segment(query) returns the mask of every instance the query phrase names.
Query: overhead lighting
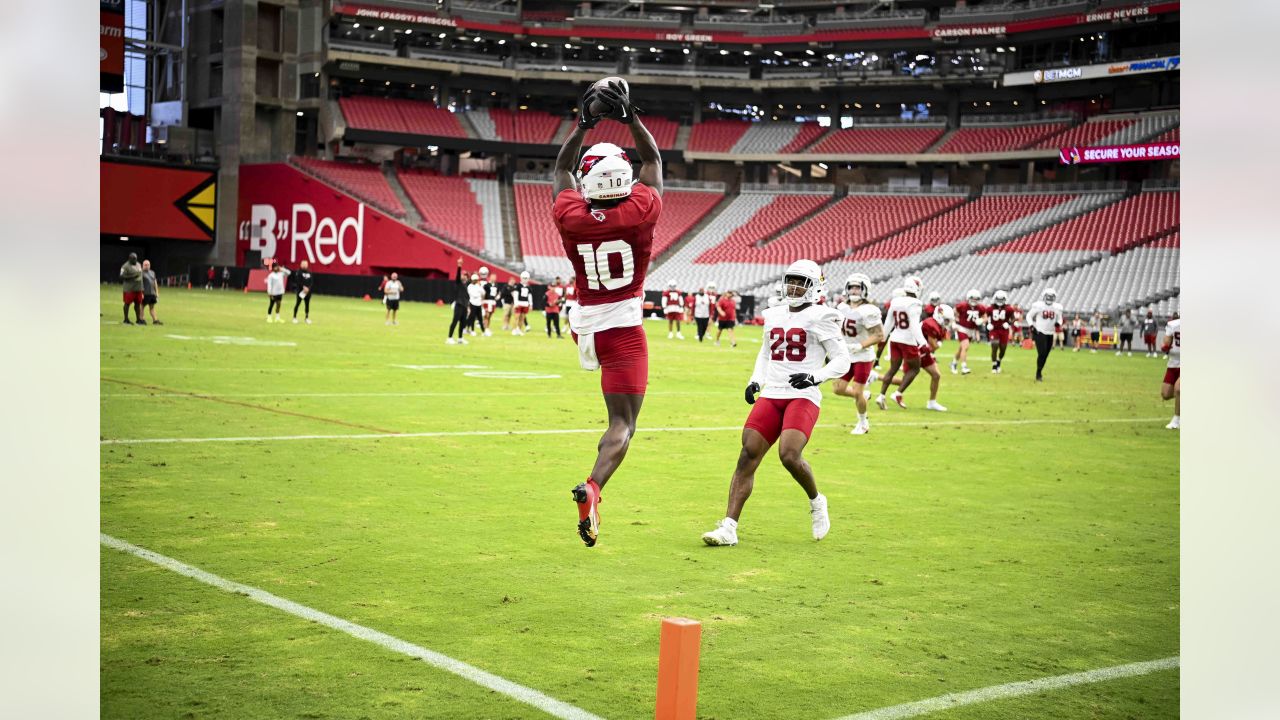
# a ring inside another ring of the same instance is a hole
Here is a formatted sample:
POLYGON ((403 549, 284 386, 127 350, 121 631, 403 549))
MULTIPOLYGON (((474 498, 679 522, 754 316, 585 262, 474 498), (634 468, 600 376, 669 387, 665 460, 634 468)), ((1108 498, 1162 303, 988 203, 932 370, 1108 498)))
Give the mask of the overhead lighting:
POLYGON ((444 39, 447 35, 446 33, 442 32, 438 34, 438 38, 440 39, 444 39))
POLYGON ((1013 103, 1014 107, 1019 106, 1019 102, 1016 100, 1014 100, 1013 103))
POLYGON ((597 45, 597 50, 599 51, 603 51, 605 50, 605 46, 601 45, 597 45))
POLYGON ((409 29, 404 30, 404 34, 408 35, 412 34, 413 30, 411 28, 409 29))
POLYGON ((806 60, 801 62, 802 67, 810 67, 810 62, 806 60))
POLYGON ((623 49, 624 52, 631 52, 631 47, 629 46, 624 46, 623 49))
POLYGON ((298 117, 302 117, 304 115, 303 111, 297 111, 296 114, 298 117))
POLYGON ((821 168, 825 170, 828 169, 828 165, 825 163, 820 162, 816 165, 821 168))
POLYGON ((691 51, 690 50, 689 48, 683 48, 683 54, 685 55, 689 55, 691 51))
POLYGON ((477 36, 473 38, 473 42, 479 42, 483 39, 479 36, 477 36))
POLYGON ((568 43, 565 43, 564 45, 564 49, 572 49, 572 45, 568 43))
POLYGON ((497 44, 501 46, 506 44, 506 39, 500 39, 497 44))
POLYGON ((378 26, 377 31, 380 32, 384 31, 385 27, 383 26, 378 26))
POLYGON ((355 29, 357 29, 360 27, 360 23, 356 22, 358 23, 353 23, 352 27, 355 29))
POLYGON ((1005 48, 1003 47, 997 46, 996 51, 998 53, 1003 53, 1005 52, 1005 48))
POLYGON ((775 50, 774 55, 778 57, 782 57, 783 53, 781 51, 775 50))
POLYGON ((384 86, 388 86, 391 84, 389 80, 384 82, 384 86))
POLYGON ((814 56, 815 54, 813 50, 811 49, 807 49, 806 48, 805 53, 810 56, 814 56))
POLYGON ((857 109, 862 109, 863 106, 860 103, 856 102, 855 101, 854 106, 857 109))
POLYGON ((752 56, 752 51, 748 50, 744 50, 743 53, 744 56, 752 56))
POLYGON ((991 107, 991 102, 989 101, 985 101, 985 106, 989 107, 990 105, 991 107))
POLYGON ((721 56, 725 56, 729 54, 729 51, 726 49, 721 49, 719 52, 721 56))
POLYGON ((527 110, 529 106, 525 105, 521 105, 517 108, 520 110, 527 110))

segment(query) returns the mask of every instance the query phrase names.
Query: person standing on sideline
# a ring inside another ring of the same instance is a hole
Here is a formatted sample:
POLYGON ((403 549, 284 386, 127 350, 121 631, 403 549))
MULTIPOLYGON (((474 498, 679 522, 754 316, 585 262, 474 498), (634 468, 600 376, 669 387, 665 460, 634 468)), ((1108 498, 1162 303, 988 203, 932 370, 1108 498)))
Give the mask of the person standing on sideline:
POLYGON ((546 321, 546 332, 549 339, 551 336, 552 327, 554 324, 557 339, 562 339, 560 324, 560 311, 561 293, 560 288, 556 285, 552 285, 547 288, 545 295, 545 308, 544 312, 546 321))
POLYGON ((730 546, 738 544, 737 530, 742 511, 753 490, 756 471, 768 450, 777 442, 779 460, 808 496, 813 540, 823 540, 830 528, 827 499, 818 490, 814 471, 802 455, 819 416, 822 395, 819 384, 842 377, 850 369, 850 355, 842 334, 842 315, 834 309, 816 304, 825 280, 818 264, 805 258, 791 263, 783 278, 787 304, 765 309, 761 346, 745 394, 745 401, 752 407, 741 434, 741 449, 731 479, 726 514, 714 529, 701 536, 708 546, 730 546))
POLYGON ((1095 311, 1090 320, 1089 326, 1091 343, 1091 353, 1096 353, 1100 345, 1100 341, 1103 323, 1103 316, 1101 311, 1095 311))
POLYGON ((455 276, 455 298, 452 303, 453 315, 449 328, 446 344, 468 344, 464 336, 470 296, 468 289, 468 281, 463 271, 463 259, 458 258, 455 276), (453 335, 456 327, 458 337, 455 342, 453 335))
POLYGON ((644 286, 652 253, 654 229, 663 211, 662 160, 653 137, 633 111, 625 84, 593 85, 581 99, 578 121, 559 150, 554 166, 552 219, 561 239, 563 251, 574 268, 579 305, 570 319, 582 369, 601 371, 601 388, 609 425, 599 440, 597 457, 587 478, 570 491, 577 508, 577 533, 587 548, 597 544, 600 525, 599 505, 603 488, 624 461, 637 424, 648 383, 648 347, 643 325, 644 286), (603 116, 592 116, 589 109, 597 98, 609 109, 607 116, 627 127, 641 162, 637 172, 621 147, 601 142, 581 154, 582 141, 603 116))
POLYGON ((1132 344, 1134 333, 1137 327, 1137 319, 1133 317, 1131 309, 1126 309, 1117 321, 1119 332, 1120 342, 1117 350, 1116 355, 1120 356, 1122 352, 1127 352, 1127 356, 1132 356, 1132 344))
POLYGON ((482 324, 484 336, 492 336, 490 325, 492 321, 492 317, 499 304, 499 289, 497 283, 492 281, 489 269, 483 265, 478 271, 483 292, 482 303, 482 324))
POLYGON ((130 325, 134 324, 129 317, 130 305, 134 308, 137 324, 145 325, 141 309, 144 298, 142 274, 143 270, 138 261, 136 253, 130 253, 125 263, 121 266, 120 277, 122 281, 124 312, 123 324, 130 325))
POLYGON ((473 337, 477 335, 476 327, 479 326, 480 332, 484 331, 483 311, 482 306, 484 295, 484 289, 478 274, 472 274, 467 288, 468 300, 467 330, 473 337))
POLYGON ((1141 329, 1146 350, 1146 357, 1156 357, 1157 325, 1152 309, 1148 309, 1141 323, 1141 329))
POLYGON ((280 315, 283 296, 285 292, 289 271, 277 262, 273 262, 272 267, 265 280, 269 301, 267 316, 267 323, 275 322, 282 323, 284 322, 280 315), (274 320, 272 316, 273 310, 275 314, 274 320))
POLYGON ((1043 382, 1043 370, 1054 343, 1055 335, 1060 334, 1065 320, 1063 306, 1056 301, 1056 290, 1047 287, 1043 292, 1042 299, 1033 303, 1027 313, 1032 323, 1037 359, 1035 381, 1043 382))
POLYGON ((716 299, 716 287, 714 282, 708 282, 705 289, 700 289, 694 297, 692 315, 697 328, 698 341, 702 342, 706 336, 711 316, 714 311, 714 306, 716 299))
POLYGON ((386 307, 386 325, 398 325, 397 315, 403 290, 403 285, 399 279, 398 273, 392 272, 383 286, 383 293, 384 303, 386 307))
MULTIPOLYGON (((716 347, 720 345, 720 338, 723 331, 728 330, 731 347, 736 347, 736 338, 735 334, 737 310, 733 291, 726 291, 716 303, 717 331, 715 342, 716 347)), ((817 295, 814 300, 816 304, 817 295)))
POLYGON ((1174 414, 1166 429, 1178 430, 1180 426, 1180 318, 1178 313, 1173 313, 1165 329, 1165 337, 1162 349, 1168 356, 1168 363, 1161 390, 1161 396, 1163 400, 1173 399, 1175 404, 1174 414))
POLYGON ((216 268, 213 266, 209 266, 207 273, 207 280, 205 288, 207 290, 211 290, 213 286, 216 275, 216 268))
POLYGON ((295 306, 293 310, 293 325, 298 323, 297 313, 300 305, 305 306, 304 317, 306 324, 311 324, 309 313, 313 284, 313 276, 309 269, 309 264, 307 260, 302 260, 299 269, 293 276, 294 290, 296 294, 295 306))
POLYGON ((149 260, 143 260, 142 265, 143 305, 147 307, 153 325, 164 325, 157 317, 155 307, 158 301, 158 283, 156 275, 151 268, 151 264, 149 260))
POLYGON ((221 276, 222 280, 222 284, 221 289, 227 289, 230 282, 230 267, 224 267, 221 276))

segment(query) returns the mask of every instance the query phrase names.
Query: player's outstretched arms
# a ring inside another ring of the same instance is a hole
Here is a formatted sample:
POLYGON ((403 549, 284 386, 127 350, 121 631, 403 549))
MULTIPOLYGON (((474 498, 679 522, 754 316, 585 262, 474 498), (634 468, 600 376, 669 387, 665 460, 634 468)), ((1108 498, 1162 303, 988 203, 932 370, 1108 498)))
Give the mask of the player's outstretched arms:
POLYGON ((581 148, 587 132, 595 125, 598 119, 589 115, 589 108, 595 93, 594 89, 589 89, 579 102, 579 119, 562 146, 557 156, 553 173, 553 201, 564 190, 577 188, 573 174, 573 169, 580 156, 581 148))
POLYGON ((661 157, 653 137, 637 116, 632 115, 633 121, 629 126, 637 151, 642 163, 637 179, 654 190, 657 194, 661 195, 663 191, 662 162, 661 157))

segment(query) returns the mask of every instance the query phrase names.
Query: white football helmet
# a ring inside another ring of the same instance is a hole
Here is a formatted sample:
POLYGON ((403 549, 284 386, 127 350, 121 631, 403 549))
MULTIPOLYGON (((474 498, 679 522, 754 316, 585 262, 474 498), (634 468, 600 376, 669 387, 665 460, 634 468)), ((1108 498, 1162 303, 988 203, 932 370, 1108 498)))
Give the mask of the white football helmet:
POLYGON ((677 288, 677 283, 675 279, 673 278, 668 280, 668 288, 673 289, 677 288))
POLYGON ((789 306, 797 307, 802 305, 816 303, 825 285, 825 280, 819 267, 813 260, 803 259, 794 262, 788 267, 784 275, 784 282, 785 298, 789 306), (792 292, 793 287, 801 289, 801 294, 797 295, 792 292))
POLYGON ((706 283, 705 287, 707 292, 713 293, 717 290, 717 286, 714 280, 706 283))
POLYGON ((521 281, 525 281, 530 280, 531 276, 530 272, 526 270, 521 272, 520 277, 521 281))
POLYGON ((853 273, 846 278, 845 288, 850 302, 857 301, 865 301, 869 291, 870 278, 862 273, 853 273))
POLYGON ((489 270, 486 266, 481 266, 478 271, 481 278, 487 278, 489 274, 489 270))
POLYGON ((1057 293, 1055 289, 1051 288, 1046 288, 1043 292, 1042 298, 1045 303, 1051 304, 1056 302, 1057 293))
POLYGON ((903 290, 909 295, 916 298, 920 297, 923 287, 921 279, 915 276, 911 276, 904 279, 903 290))
POLYGON ((940 304, 935 307, 933 315, 934 320, 944 328, 949 328, 954 321, 955 317, 954 309, 950 306, 945 304, 940 304))
POLYGON ((473 282, 478 282, 480 278, 478 274, 472 274, 470 277, 470 281, 473 282))
POLYGON ((580 182, 583 195, 589 200, 613 200, 625 198, 631 194, 633 179, 633 169, 629 161, 615 156, 608 156, 600 159, 591 165, 590 169, 582 176, 580 182))
POLYGON ((929 294, 928 299, 930 304, 937 306, 941 303, 941 296, 939 292, 934 291, 929 294))
POLYGON ((585 176, 595 164, 606 157, 617 157, 629 163, 630 159, 622 148, 612 143, 598 143, 591 146, 584 154, 581 160, 578 173, 580 177, 585 176))
POLYGON ((993 296, 993 303, 998 306, 1002 306, 1006 304, 1008 299, 1008 293, 1003 290, 997 290, 993 296))
POLYGON ((976 303, 980 301, 982 296, 981 292, 977 289, 970 289, 966 294, 966 298, 969 303, 976 303))

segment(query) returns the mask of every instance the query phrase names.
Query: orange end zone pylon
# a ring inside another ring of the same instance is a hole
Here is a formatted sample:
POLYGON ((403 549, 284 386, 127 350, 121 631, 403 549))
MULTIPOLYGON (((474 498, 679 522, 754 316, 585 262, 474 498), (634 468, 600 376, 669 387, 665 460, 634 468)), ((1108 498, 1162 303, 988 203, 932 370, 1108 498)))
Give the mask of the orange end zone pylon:
POLYGON ((695 720, 696 714, 701 626, 698 621, 684 618, 663 618, 661 629, 655 720, 695 720))

